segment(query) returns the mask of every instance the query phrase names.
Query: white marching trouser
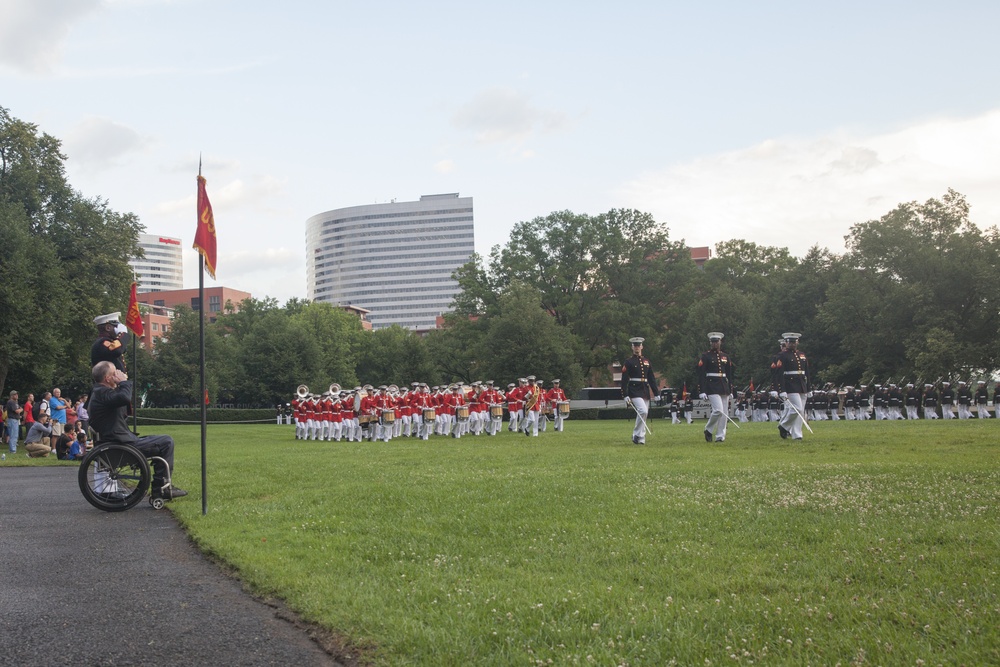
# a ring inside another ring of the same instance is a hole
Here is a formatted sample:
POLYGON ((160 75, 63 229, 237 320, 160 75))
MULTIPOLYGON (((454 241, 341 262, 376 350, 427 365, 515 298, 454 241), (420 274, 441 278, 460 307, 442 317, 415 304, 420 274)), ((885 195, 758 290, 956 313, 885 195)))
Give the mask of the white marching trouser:
POLYGON ((531 435, 537 438, 539 427, 539 412, 534 410, 527 410, 525 413, 524 427, 521 432, 528 433, 529 428, 531 431, 531 435))
POLYGON ((987 407, 986 403, 977 403, 977 418, 984 419, 990 417, 987 407))
POLYGON ((631 398, 630 400, 636 412, 636 417, 632 435, 633 441, 637 441, 641 444, 645 443, 646 428, 645 423, 648 417, 648 404, 645 398, 631 398))
POLYGON ((705 429, 711 433, 717 441, 721 441, 725 439, 728 422, 727 418, 731 396, 728 394, 723 395, 719 394, 708 394, 708 398, 711 406, 711 412, 705 429))
POLYGON ((787 401, 796 409, 786 406, 785 410, 778 423, 782 427, 788 432, 790 437, 794 439, 802 439, 803 422, 804 408, 806 400, 805 394, 791 393, 787 393, 787 401))

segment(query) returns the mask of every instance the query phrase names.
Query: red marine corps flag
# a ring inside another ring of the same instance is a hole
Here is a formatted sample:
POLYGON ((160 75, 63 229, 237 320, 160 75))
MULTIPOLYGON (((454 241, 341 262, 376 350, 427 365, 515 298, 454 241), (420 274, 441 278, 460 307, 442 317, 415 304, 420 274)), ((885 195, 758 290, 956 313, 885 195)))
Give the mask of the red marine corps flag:
POLYGON ((144 327, 137 299, 137 285, 134 281, 131 286, 131 290, 129 303, 125 321, 126 327, 136 336, 141 338, 144 334, 144 327))
POLYGON ((200 167, 197 179, 198 186, 197 197, 197 210, 198 222, 193 247, 203 256, 205 263, 205 268, 211 277, 215 280, 216 258, 216 232, 212 208, 206 192, 206 179, 200 175, 200 167))

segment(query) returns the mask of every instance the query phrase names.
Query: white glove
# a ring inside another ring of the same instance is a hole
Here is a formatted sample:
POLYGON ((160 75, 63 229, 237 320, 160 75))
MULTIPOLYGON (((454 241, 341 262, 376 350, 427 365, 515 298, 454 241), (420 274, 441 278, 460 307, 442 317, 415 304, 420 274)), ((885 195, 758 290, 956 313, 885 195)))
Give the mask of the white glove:
POLYGON ((701 400, 707 400, 708 398, 707 394, 703 393, 701 393, 700 392, 699 397, 701 400))
POLYGON ((631 406, 632 404, 631 398, 627 396, 625 398, 625 403, 627 406, 631 406))
POLYGON ((770 391, 772 392, 769 392, 770 397, 774 398, 778 398, 778 392, 774 391, 770 391))
POLYGON ((811 391, 807 392, 807 398, 812 398, 813 396, 813 391, 811 391))
POLYGON ((779 395, 779 397, 783 400, 787 400, 788 395, 787 394, 786 392, 781 392, 779 395))

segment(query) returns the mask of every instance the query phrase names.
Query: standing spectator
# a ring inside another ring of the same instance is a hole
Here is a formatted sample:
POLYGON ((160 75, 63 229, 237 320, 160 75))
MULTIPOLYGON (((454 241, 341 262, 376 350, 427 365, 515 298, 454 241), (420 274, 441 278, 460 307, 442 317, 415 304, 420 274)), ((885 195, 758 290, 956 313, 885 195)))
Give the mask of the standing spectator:
POLYGON ((39 420, 34 423, 26 436, 26 440, 25 444, 28 456, 33 458, 44 457, 48 456, 51 450, 51 445, 50 438, 52 433, 52 429, 49 425, 50 419, 49 415, 45 414, 40 416, 39 420))
POLYGON ((50 409, 50 401, 52 396, 51 392, 45 392, 42 398, 39 402, 39 420, 41 415, 46 415, 51 416, 50 409))
POLYGON ((18 403, 18 391, 10 391, 9 400, 5 403, 6 421, 6 428, 10 453, 16 453, 18 440, 20 433, 20 417, 23 412, 23 408, 18 403))
POLYGON ((81 428, 86 433, 89 429, 89 414, 86 408, 86 406, 88 395, 83 395, 78 401, 75 406, 75 410, 77 414, 77 421, 76 425, 81 428))
POLYGON ((58 436, 62 435, 65 429, 66 421, 67 417, 66 412, 70 405, 69 401, 61 397, 61 390, 55 387, 52 392, 52 396, 49 400, 52 433, 51 442, 51 448, 54 453, 58 436))
POLYGON ((29 393, 24 404, 22 416, 23 420, 23 427, 26 435, 28 430, 30 430, 31 426, 35 421, 33 413, 35 406, 34 394, 29 393))

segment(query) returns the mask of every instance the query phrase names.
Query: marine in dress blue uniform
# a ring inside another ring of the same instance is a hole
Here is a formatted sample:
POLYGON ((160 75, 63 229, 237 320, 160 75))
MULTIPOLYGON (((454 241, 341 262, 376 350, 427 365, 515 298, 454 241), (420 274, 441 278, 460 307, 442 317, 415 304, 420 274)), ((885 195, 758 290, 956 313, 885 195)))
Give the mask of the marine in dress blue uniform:
POLYGON ((721 350, 721 345, 724 334, 720 332, 710 332, 708 336, 710 343, 710 349, 701 355, 697 364, 698 386, 699 398, 710 401, 711 411, 704 433, 706 442, 724 442, 726 434, 730 401, 732 394, 732 381, 734 366, 730 356, 721 350))
POLYGON ((633 430, 632 439, 633 444, 645 444, 646 428, 645 424, 648 420, 648 412, 650 403, 658 394, 657 381, 648 359, 642 356, 644 337, 634 337, 629 340, 633 354, 622 366, 620 385, 623 397, 635 409, 637 414, 633 430))

